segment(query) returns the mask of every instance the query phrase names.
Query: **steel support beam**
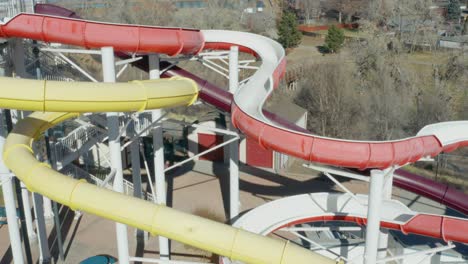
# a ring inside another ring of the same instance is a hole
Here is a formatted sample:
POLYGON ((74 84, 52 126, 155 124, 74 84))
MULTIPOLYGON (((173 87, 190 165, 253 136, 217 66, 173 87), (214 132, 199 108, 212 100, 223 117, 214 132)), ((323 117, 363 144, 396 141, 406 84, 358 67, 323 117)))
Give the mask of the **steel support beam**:
POLYGON ((25 218, 26 225, 29 238, 31 242, 36 240, 37 236, 34 230, 33 226, 33 222, 31 210, 30 197, 30 193, 27 189, 25 185, 21 181, 21 192, 23 199, 23 203, 25 218))
MULTIPOLYGON (((392 198, 393 180, 394 168, 392 168, 386 173, 386 177, 384 179, 382 197, 385 200, 391 200, 392 198)), ((378 248, 378 259, 382 259, 386 257, 387 257, 387 253, 388 243, 389 233, 387 229, 383 229, 381 228, 380 232, 378 248)))
POLYGON ((2 183, 2 188, 7 220, 8 224, 8 229, 13 258, 13 262, 16 263, 21 264, 25 263, 23 252, 21 239, 18 219, 16 209, 16 204, 14 194, 13 182, 11 174, 9 170, 6 166, 3 161, 3 150, 5 139, 5 132, 3 128, 3 122, 0 122, 0 180, 2 183))
MULTIPOLYGON (((107 117, 109 133, 109 144, 111 163, 116 172, 113 185, 114 191, 123 193, 124 189, 121 153, 119 122, 119 117, 118 113, 113 112, 111 113, 107 113, 107 117)), ((116 81, 114 51, 112 47, 105 47, 101 49, 102 55, 103 78, 104 82, 112 83, 116 81)), ((129 262, 129 255, 127 231, 127 226, 120 223, 116 223, 116 229, 119 263, 128 264, 129 262)))
MULTIPOLYGON (((239 182, 239 142, 236 140, 229 145, 229 164, 230 178, 229 182, 230 190, 230 215, 230 219, 237 217, 240 211, 240 205, 239 182)), ((239 48, 236 46, 232 46, 229 53, 229 90, 232 94, 236 93, 236 92, 239 87, 239 48)), ((229 125, 231 131, 235 131, 235 129, 231 122, 229 125)))
POLYGON ((366 238, 364 258, 364 264, 372 264, 376 263, 377 259, 377 255, 379 242, 380 228, 381 209, 382 201, 382 191, 385 175, 385 171, 379 170, 372 170, 371 173, 370 185, 370 189, 368 199, 367 227, 366 232, 366 238))
MULTIPOLYGON (((155 184, 156 200, 158 204, 166 205, 167 190, 164 169, 164 155, 163 134, 162 123, 156 123, 153 129, 153 133, 152 134, 153 138, 154 166, 155 184)), ((159 65, 160 59, 158 54, 149 54, 149 75, 150 79, 160 79, 160 67, 159 65)), ((167 238, 159 236, 159 243, 160 259, 165 260, 170 260, 170 252, 169 241, 167 238)), ((162 110, 158 109, 152 111, 152 121, 156 120, 161 119, 162 115, 162 110)))

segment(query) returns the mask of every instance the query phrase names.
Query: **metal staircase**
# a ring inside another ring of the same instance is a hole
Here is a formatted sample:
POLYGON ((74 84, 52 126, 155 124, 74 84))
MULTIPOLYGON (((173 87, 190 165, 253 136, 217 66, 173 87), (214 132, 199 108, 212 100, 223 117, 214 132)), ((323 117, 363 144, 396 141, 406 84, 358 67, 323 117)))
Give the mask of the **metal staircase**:
MULTIPOLYGON (((60 172, 76 179, 84 179, 89 182, 101 187, 112 190, 113 188, 112 181, 106 182, 105 178, 96 176, 81 168, 77 166, 72 164, 68 164, 68 165, 62 168, 60 172)), ((125 194, 133 197, 134 189, 133 183, 124 179, 124 194, 125 194)), ((154 201, 154 197, 151 193, 143 191, 143 195, 147 198, 145 199, 150 201, 154 201)))
POLYGON ((74 130, 64 137, 60 138, 52 145, 53 153, 57 162, 59 169, 66 166, 75 160, 78 159, 86 153, 97 144, 102 142, 107 138, 107 134, 102 131, 94 126, 90 124, 81 124, 78 128, 74 129, 74 130))
MULTIPOLYGON (((75 178, 84 179, 101 187, 109 189, 113 189, 112 184, 112 180, 106 181, 106 175, 94 175, 88 171, 74 164, 73 161, 79 160, 79 163, 92 166, 96 166, 96 159, 101 160, 108 161, 109 152, 107 144, 103 144, 107 139, 107 120, 105 114, 85 114, 85 116, 67 124, 68 127, 75 128, 63 137, 63 131, 59 131, 56 140, 50 144, 53 156, 57 164, 57 169, 61 172, 75 178), (95 156, 93 161, 85 159, 89 152, 95 156)), ((39 76, 36 72, 36 63, 39 62, 41 75, 41 79, 60 81, 75 81, 63 75, 64 72, 74 72, 73 67, 62 59, 47 52, 42 52, 33 48, 25 49, 25 63, 27 73, 33 76, 39 76)), ((127 136, 126 132, 126 127, 132 118, 134 121, 135 134, 140 134, 140 136, 146 136, 151 133, 152 118, 150 112, 144 112, 134 116, 127 114, 121 113, 119 117, 119 122, 121 129, 121 137, 127 136)), ((128 195, 133 195, 134 191, 134 187, 132 183, 124 179, 124 193, 128 195)), ((143 195, 148 200, 154 201, 153 194, 143 191, 143 195)), ((103 164, 99 163, 98 166, 101 167, 111 166, 108 162, 103 164)))
POLYGON ((37 78, 38 75, 36 71, 36 63, 39 62, 41 75, 40 78, 45 80, 66 81, 75 81, 74 79, 62 75, 65 72, 73 72, 74 70, 72 66, 59 57, 51 54, 47 52, 41 52, 33 48, 26 48, 25 51, 25 69, 28 74, 37 78), (37 51, 38 55, 35 54, 37 51))

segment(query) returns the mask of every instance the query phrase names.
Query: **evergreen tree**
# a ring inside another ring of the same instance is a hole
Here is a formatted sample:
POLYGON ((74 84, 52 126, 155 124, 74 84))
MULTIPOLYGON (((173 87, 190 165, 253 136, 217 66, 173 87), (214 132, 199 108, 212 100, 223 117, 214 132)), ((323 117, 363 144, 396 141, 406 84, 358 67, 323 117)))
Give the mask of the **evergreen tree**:
POLYGON ((298 25, 297 21, 296 16, 293 12, 289 11, 285 11, 282 16, 277 28, 278 30, 278 37, 279 35, 278 42, 285 48, 290 48, 298 46, 300 44, 302 37, 302 33, 298 29, 298 25))
POLYGON ((457 20, 460 18, 461 12, 460 5, 461 7, 459 0, 450 0, 448 5, 447 8, 447 19, 450 20, 457 20))
POLYGON ((327 37, 326 35, 325 44, 325 48, 330 52, 334 52, 332 53, 338 52, 342 45, 343 45, 345 38, 344 33, 342 29, 340 29, 334 25, 333 25, 329 27, 327 37))

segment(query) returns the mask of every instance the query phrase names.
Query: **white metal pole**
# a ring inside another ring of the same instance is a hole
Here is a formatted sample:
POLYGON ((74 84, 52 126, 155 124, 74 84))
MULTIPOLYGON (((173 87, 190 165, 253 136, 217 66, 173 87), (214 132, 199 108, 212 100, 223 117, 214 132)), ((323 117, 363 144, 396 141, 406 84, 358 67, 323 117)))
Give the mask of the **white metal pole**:
POLYGON ((230 48, 229 57, 229 91, 234 94, 237 90, 239 85, 239 68, 238 64, 239 50, 238 46, 233 46, 230 48))
MULTIPOLYGON (((166 205, 166 183, 164 169, 164 155, 163 134, 162 123, 158 121, 155 125, 153 129, 153 135, 154 166, 155 184, 156 200, 158 204, 166 205)), ((160 66, 159 64, 160 60, 158 54, 149 54, 149 79, 160 79, 160 66)), ((159 236, 159 244, 160 258, 163 260, 170 260, 169 240, 167 238, 159 236)), ((152 111, 152 120, 154 121, 160 119, 162 115, 162 111, 159 109, 152 111)))
POLYGON ((15 200, 13 187, 13 183, 9 169, 6 166, 3 161, 3 150, 5 139, 3 125, 0 121, 0 181, 3 182, 2 187, 4 201, 8 225, 8 229, 10 240, 13 258, 14 263, 22 264, 24 263, 24 259, 22 246, 16 209, 16 204, 15 200))
MULTIPOLYGON (((230 188, 230 219, 232 219, 238 215, 240 210, 239 183, 239 141, 235 141, 229 145, 229 152, 230 188)), ((232 46, 229 53, 229 91, 234 94, 237 90, 239 85, 239 69, 238 62, 239 48, 236 46, 232 46)), ((230 129, 234 130, 232 123, 230 123, 230 129)))
MULTIPOLYGON (((111 164, 116 173, 114 177, 114 182, 113 187, 114 191, 122 193, 124 190, 122 165, 121 150, 119 124, 119 118, 118 113, 112 112, 107 114, 107 118, 109 134, 109 140, 110 158, 111 164)), ((115 71, 114 51, 112 47, 104 47, 101 49, 102 55, 103 78, 104 82, 112 83, 116 82, 115 71)), ((119 263, 129 264, 129 253, 127 231, 126 225, 120 223, 116 223, 116 229, 119 263)))
POLYGON ((371 173, 370 185, 370 189, 368 199, 367 225, 366 232, 365 250, 364 257, 364 264, 372 264, 376 263, 380 231, 380 219, 382 199, 382 191, 385 173, 384 171, 380 170, 372 170, 371 173))
POLYGON ((36 240, 37 236, 34 230, 33 225, 33 221, 32 217, 30 199, 29 192, 23 182, 21 182, 21 192, 23 199, 23 205, 24 209, 25 219, 28 235, 30 239, 31 242, 36 240))
MULTIPOLYGON (((392 196, 393 182, 393 168, 391 168, 386 170, 385 169, 384 173, 386 176, 384 179, 382 197, 385 200, 391 200, 392 196)), ((380 232, 378 248, 378 259, 381 259, 387 257, 388 239, 389 235, 388 230, 381 229, 380 232)))
POLYGON ((394 170, 393 168, 389 168, 389 169, 384 170, 385 176, 386 176, 384 180, 383 187, 383 198, 384 200, 388 200, 392 199, 393 183, 394 170))
POLYGON ((239 215, 240 208, 239 185, 239 168, 238 164, 239 158, 239 150, 238 139, 229 145, 230 163, 230 219, 232 219, 239 215))
POLYGON ((33 12, 35 12, 34 8, 35 10, 34 5, 35 7, 35 0, 30 0, 29 2, 31 9, 27 10, 27 12, 35 13, 33 12))

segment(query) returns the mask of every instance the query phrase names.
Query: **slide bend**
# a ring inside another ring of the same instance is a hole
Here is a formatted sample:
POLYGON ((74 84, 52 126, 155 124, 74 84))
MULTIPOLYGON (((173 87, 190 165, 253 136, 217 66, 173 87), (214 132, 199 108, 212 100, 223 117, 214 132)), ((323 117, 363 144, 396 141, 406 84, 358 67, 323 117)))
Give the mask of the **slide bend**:
MULTIPOLYGON (((394 179, 395 185, 399 187, 434 200, 459 211, 468 215, 468 200, 464 193, 448 186, 420 176, 401 170, 397 170, 394 179)), ((175 66, 164 72, 163 76, 167 77, 180 76, 189 78, 193 80, 198 84, 200 89, 199 96, 200 99, 226 112, 231 112, 231 107, 233 99, 232 94, 199 77, 176 66, 175 66)), ((62 7, 50 4, 36 4, 35 8, 35 12, 41 14, 73 18, 81 18, 74 12, 62 7)), ((305 134, 310 134, 312 133, 288 121, 273 113, 263 110, 265 117, 272 122, 278 124, 281 128, 286 128, 292 131, 301 132, 305 134)), ((147 56, 133 64, 144 70, 148 71, 148 62, 147 56)), ((117 56, 124 58, 130 57, 126 53, 118 52, 117 56)), ((244 47, 241 51, 246 51, 250 54, 256 55, 255 52, 244 47)), ((166 68, 170 65, 163 61, 160 68, 166 68)), ((224 49, 229 48, 225 45, 224 49)))
MULTIPOLYGON (((0 78, 0 107, 5 108, 37 111, 19 122, 7 138, 2 155, 4 162, 26 185, 33 192, 40 193, 75 210, 81 210, 105 218, 173 239, 192 246, 247 263, 300 263, 337 263, 337 262, 288 242, 265 237, 226 225, 188 214, 169 208, 98 187, 83 181, 74 180, 51 169, 48 165, 37 161, 32 150, 33 140, 39 137, 47 129, 67 119, 78 116, 82 112, 123 111, 139 111, 181 105, 188 105, 197 99, 198 87, 192 80, 184 78, 143 82, 136 81, 124 84, 38 81, 4 78, 0 78)), ((27 14, 20 14, 0 27, 0 36, 5 38, 14 37, 30 38, 48 42, 59 42, 86 47, 94 47, 113 46, 117 50, 129 52, 153 52, 171 54, 195 54, 202 49, 204 43, 199 31, 191 30, 110 24, 27 14), (128 38, 129 35, 138 39, 128 38)))

